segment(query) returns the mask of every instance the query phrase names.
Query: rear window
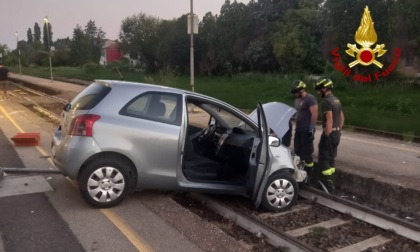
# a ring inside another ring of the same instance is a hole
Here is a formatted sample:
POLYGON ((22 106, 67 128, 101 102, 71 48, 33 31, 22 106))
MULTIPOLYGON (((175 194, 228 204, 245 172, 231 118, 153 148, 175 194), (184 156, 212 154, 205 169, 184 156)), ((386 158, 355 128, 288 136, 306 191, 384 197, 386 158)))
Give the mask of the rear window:
POLYGON ((74 98, 71 103, 71 109, 76 110, 88 110, 93 108, 110 92, 111 88, 102 84, 94 83, 87 87, 74 98))

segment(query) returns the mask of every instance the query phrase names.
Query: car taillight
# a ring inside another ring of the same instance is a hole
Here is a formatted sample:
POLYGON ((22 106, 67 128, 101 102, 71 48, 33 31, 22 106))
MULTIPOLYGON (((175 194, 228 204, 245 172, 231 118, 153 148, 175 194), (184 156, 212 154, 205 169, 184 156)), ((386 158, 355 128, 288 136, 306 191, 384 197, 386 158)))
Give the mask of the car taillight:
POLYGON ((80 136, 86 136, 91 137, 92 135, 93 124, 98 120, 100 119, 100 115, 86 114, 85 115, 81 115, 74 118, 71 124, 69 131, 69 135, 80 136))

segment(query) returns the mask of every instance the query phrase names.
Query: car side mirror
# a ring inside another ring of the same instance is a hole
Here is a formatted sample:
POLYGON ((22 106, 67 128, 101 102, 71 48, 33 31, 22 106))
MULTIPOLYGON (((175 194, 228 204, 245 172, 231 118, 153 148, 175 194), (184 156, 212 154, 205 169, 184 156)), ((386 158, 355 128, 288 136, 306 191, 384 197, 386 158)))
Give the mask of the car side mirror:
POLYGON ((281 140, 278 138, 273 136, 269 136, 268 139, 269 146, 275 147, 279 147, 281 144, 281 140))

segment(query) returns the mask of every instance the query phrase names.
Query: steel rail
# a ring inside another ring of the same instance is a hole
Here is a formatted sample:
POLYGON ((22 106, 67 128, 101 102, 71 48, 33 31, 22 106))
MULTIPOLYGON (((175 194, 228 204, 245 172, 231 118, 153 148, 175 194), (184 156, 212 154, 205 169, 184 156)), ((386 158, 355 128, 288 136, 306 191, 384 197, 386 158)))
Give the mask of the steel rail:
MULTIPOLYGON (((53 120, 57 122, 60 122, 60 116, 56 115, 55 113, 51 112, 50 111, 46 109, 41 107, 41 106, 33 104, 34 108, 34 109, 41 113, 42 113, 47 116, 53 120)), ((32 100, 31 102, 33 102, 32 100)))
POLYGON ((62 103, 65 104, 69 103, 68 102, 67 100, 54 96, 49 95, 42 92, 37 91, 33 89, 26 87, 25 86, 14 82, 9 82, 11 83, 19 88, 31 93, 35 94, 39 96, 44 96, 62 103))
POLYGON ((238 213, 234 211, 229 207, 222 203, 209 198, 201 194, 195 193, 188 194, 194 199, 204 204, 204 205, 220 215, 230 220, 234 221, 236 225, 238 225, 248 231, 257 235, 262 234, 267 237, 268 242, 275 247, 288 247, 290 251, 305 252, 316 252, 321 251, 310 246, 287 234, 279 231, 259 220, 245 213, 238 213))
POLYGON ((383 212, 375 210, 352 201, 348 200, 308 187, 304 187, 300 192, 300 196, 332 209, 342 213, 348 214, 357 219, 386 230, 390 230, 401 236, 405 237, 416 242, 420 242, 420 226, 414 223, 408 222, 406 221, 387 214, 383 212))
MULTIPOLYGON (((35 101, 29 98, 22 95, 23 94, 18 94, 14 91, 9 91, 12 95, 16 97, 20 96, 25 100, 31 103, 32 104, 34 109, 50 118, 55 121, 58 122, 60 121, 60 116, 46 109, 41 106, 35 101)), ((25 87, 19 84, 11 82, 19 88, 31 93, 35 94, 39 96, 46 97, 50 99, 52 99, 64 104, 68 104, 66 103, 68 102, 63 99, 45 94, 46 93, 39 92, 35 90, 25 87)))

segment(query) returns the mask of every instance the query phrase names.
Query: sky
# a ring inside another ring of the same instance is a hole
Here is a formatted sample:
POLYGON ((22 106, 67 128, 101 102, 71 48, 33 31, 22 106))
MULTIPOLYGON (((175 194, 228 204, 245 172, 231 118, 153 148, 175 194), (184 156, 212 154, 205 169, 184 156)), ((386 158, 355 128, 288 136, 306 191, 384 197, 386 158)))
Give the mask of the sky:
MULTIPOLYGON (((190 12, 190 0, 1 0, 0 29, 0 44, 6 44, 10 50, 16 49, 16 31, 18 34, 18 40, 27 40, 27 32, 30 27, 33 33, 35 22, 38 22, 42 30, 44 19, 47 16, 50 23, 51 23, 54 41, 58 38, 72 38, 74 29, 78 25, 84 28, 89 20, 95 21, 96 26, 104 31, 107 39, 118 39, 121 24, 124 19, 142 12, 149 15, 157 17, 161 19, 173 19, 190 12)), ((208 11, 218 15, 225 0, 193 0, 193 7, 194 13, 198 15, 200 21, 208 11)), ((250 0, 236 0, 240 2, 247 4, 250 0)))

